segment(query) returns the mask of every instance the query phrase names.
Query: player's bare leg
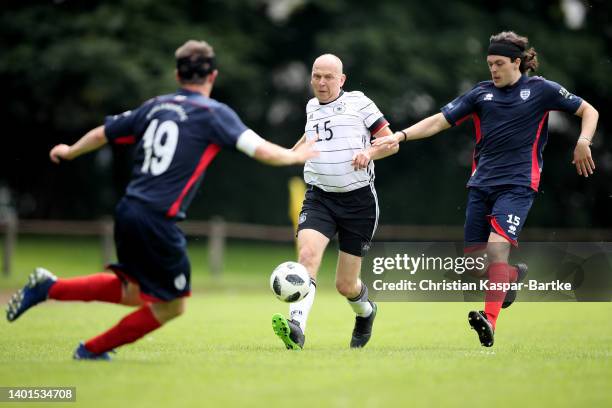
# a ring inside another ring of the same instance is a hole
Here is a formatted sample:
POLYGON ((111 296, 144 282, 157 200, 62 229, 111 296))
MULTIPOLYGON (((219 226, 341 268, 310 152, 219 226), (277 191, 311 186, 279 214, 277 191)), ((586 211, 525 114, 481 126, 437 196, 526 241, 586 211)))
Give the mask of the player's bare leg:
POLYGON ((338 261, 336 275, 336 288, 340 294, 347 298, 349 304, 356 314, 355 324, 350 344, 350 348, 360 348, 365 346, 368 342, 371 336, 373 323, 376 316, 377 308, 376 304, 369 300, 367 288, 359 278, 361 269, 362 258, 339 250, 338 261))
POLYGON ((185 313, 186 307, 186 298, 182 297, 166 302, 157 302, 151 304, 151 309, 154 315, 158 322, 162 325, 175 318, 185 313))
POLYGON ((128 282, 123 285, 122 289, 122 293, 121 304, 128 306, 143 306, 146 302, 141 298, 140 293, 140 288, 138 284, 132 282, 128 282))
POLYGON ((313 304, 316 292, 316 278, 325 249, 329 243, 329 239, 318 231, 310 229, 303 229, 298 232, 298 262, 307 268, 311 280, 310 289, 308 294, 303 300, 289 304, 289 319, 285 318, 282 314, 274 314, 272 318, 272 324, 274 332, 283 342, 287 349, 299 350, 303 348, 305 340, 305 331, 308 316, 313 304))

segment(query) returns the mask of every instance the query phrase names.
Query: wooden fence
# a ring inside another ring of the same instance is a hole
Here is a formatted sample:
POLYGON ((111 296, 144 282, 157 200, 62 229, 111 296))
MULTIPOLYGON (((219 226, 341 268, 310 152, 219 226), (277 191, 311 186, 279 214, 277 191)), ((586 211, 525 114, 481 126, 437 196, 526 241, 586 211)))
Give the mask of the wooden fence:
MULTIPOLYGON (((2 272, 6 275, 10 274, 14 254, 19 234, 65 236, 99 236, 102 258, 105 263, 111 262, 114 258, 113 222, 111 218, 92 221, 36 220, 18 220, 10 217, 0 223, 0 231, 4 236, 3 259, 2 272)), ((218 216, 208 221, 187 221, 180 223, 180 227, 190 237, 208 237, 209 267, 212 274, 221 274, 226 241, 232 238, 274 242, 294 242, 294 229, 289 226, 275 226, 227 222, 218 216)), ((376 241, 462 241, 464 229, 460 226, 422 226, 400 225, 380 225, 376 233, 376 241)), ((612 241, 612 229, 573 229, 527 228, 521 234, 522 241, 559 241, 572 242, 595 241, 612 241)))

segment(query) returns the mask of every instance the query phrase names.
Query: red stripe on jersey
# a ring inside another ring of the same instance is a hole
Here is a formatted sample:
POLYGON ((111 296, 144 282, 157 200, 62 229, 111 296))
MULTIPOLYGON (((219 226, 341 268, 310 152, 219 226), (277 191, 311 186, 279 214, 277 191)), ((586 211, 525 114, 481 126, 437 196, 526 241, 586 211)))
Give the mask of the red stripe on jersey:
POLYGON ((121 145, 125 145, 134 144, 136 140, 135 136, 134 135, 131 135, 127 136, 119 137, 114 140, 114 144, 121 145))
POLYGON ((536 137, 532 149, 532 155, 531 178, 531 188, 537 192, 540 180, 540 169, 538 159, 538 145, 541 134, 542 129, 545 122, 550 111, 547 111, 540 122, 538 127, 536 137))
POLYGON ((194 172, 190 178, 177 199, 171 206, 166 215, 171 218, 175 217, 179 212, 182 201, 193 185, 200 177, 220 150, 220 146, 211 143, 205 150, 194 172))
POLYGON ((457 126, 459 125, 474 115, 475 114, 470 114, 463 117, 456 121, 455 126, 457 126))
MULTIPOLYGON (((477 144, 481 141, 482 137, 481 130, 480 119, 476 113, 474 113, 470 116, 472 116, 474 123, 475 130, 476 144, 477 144)), ((476 146, 473 151, 472 166, 471 176, 472 175, 473 175, 476 169, 477 165, 475 159, 475 154, 476 146)))
POLYGON ((504 238, 510 242, 513 246, 518 247, 518 242, 514 239, 508 236, 506 233, 497 221, 497 220, 494 216, 488 215, 487 217, 495 233, 496 233, 504 238))
POLYGON ((375 122, 376 126, 375 128, 370 129, 370 132, 372 136, 375 135, 381 130, 385 127, 389 125, 389 123, 386 119, 382 118, 381 117, 382 121, 379 120, 379 121, 375 122), (379 122, 381 123, 376 123, 379 122))

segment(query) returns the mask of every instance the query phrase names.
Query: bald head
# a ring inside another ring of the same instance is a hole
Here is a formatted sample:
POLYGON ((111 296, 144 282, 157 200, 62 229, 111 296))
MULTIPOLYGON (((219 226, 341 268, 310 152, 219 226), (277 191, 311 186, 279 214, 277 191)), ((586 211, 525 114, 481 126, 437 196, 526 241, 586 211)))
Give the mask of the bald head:
POLYGON ((343 73, 343 65, 341 60, 336 56, 332 54, 324 54, 315 59, 312 69, 311 81, 311 85, 316 98, 322 103, 328 103, 338 98, 341 88, 344 84, 346 77, 343 73))
POLYGON ((339 57, 335 55, 331 54, 324 54, 316 58, 313 64, 313 71, 316 67, 322 69, 327 69, 331 71, 335 72, 339 74, 343 74, 343 64, 339 57))

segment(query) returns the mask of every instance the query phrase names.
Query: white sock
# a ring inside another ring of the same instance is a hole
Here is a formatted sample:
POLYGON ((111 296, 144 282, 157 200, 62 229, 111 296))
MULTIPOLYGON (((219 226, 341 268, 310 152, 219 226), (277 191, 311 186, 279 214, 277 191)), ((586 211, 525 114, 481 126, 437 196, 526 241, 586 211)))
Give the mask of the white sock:
POLYGON ((308 315, 312 307, 316 291, 316 283, 311 279, 310 285, 310 289, 308 295, 303 299, 297 302, 291 303, 289 306, 289 314, 290 318, 298 322, 303 333, 306 331, 306 326, 308 315))
POLYGON ((370 316, 373 310, 371 305, 368 299, 368 293, 367 286, 360 281, 361 285, 361 290, 359 295, 354 298, 350 299, 347 298, 349 304, 353 310, 358 316, 362 317, 366 317, 370 316))

